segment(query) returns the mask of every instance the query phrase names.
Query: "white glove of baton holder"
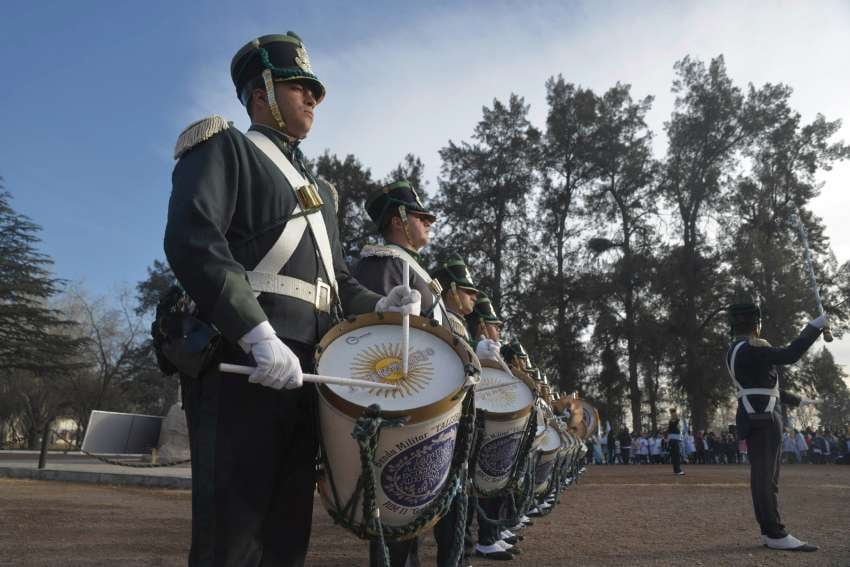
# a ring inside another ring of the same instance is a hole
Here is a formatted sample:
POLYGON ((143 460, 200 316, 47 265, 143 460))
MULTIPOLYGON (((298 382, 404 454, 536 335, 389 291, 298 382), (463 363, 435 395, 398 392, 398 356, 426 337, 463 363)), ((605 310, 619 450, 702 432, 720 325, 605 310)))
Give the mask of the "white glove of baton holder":
POLYGON ((264 321, 241 338, 239 343, 243 350, 251 353, 257 365, 255 370, 250 375, 248 381, 278 390, 283 388, 290 389, 301 387, 303 383, 303 376, 299 360, 292 350, 279 339, 268 321, 264 321))
POLYGON ((825 314, 823 314, 818 317, 810 321, 809 325, 821 330, 828 325, 828 316, 825 314))
POLYGON ((375 312, 399 312, 404 314, 420 316, 421 308, 421 295, 417 289, 407 289, 403 286, 396 286, 390 290, 386 297, 381 298, 375 305, 375 312))
POLYGON ((500 347, 499 343, 491 339, 482 339, 477 343, 475 352, 477 357, 481 360, 491 360, 498 361, 500 352, 500 347))

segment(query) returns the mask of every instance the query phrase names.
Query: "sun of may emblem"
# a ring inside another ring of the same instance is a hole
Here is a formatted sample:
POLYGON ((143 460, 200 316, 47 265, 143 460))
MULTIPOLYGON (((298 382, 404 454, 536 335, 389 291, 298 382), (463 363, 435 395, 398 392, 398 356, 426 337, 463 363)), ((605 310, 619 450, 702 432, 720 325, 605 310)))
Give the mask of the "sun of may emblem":
POLYGON ((370 394, 392 398, 404 397, 422 391, 433 377, 433 368, 429 358, 434 354, 433 349, 428 348, 423 351, 411 351, 409 355, 408 368, 408 375, 404 377, 401 356, 401 345, 397 343, 382 343, 367 348, 356 355, 352 365, 352 377, 378 382, 396 384, 397 388, 393 390, 376 389, 370 390, 370 394))
POLYGON ((296 47, 296 53, 295 62, 303 71, 308 72, 312 72, 309 58, 308 54, 306 50, 303 46, 296 47))

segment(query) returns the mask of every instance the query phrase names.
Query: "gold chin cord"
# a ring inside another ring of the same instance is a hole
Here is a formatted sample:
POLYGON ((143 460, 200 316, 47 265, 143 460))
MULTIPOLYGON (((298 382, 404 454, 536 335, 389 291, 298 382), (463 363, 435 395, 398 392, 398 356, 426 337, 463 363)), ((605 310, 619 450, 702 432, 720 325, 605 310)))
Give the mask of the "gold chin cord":
POLYGON ((274 80, 270 69, 265 69, 262 74, 267 95, 267 99, 270 110, 279 130, 296 139, 303 139, 293 135, 288 131, 280 109, 276 101, 274 82, 274 80))
POLYGON ((450 288, 450 292, 455 303, 457 309, 459 313, 462 308, 462 304, 460 300, 459 296, 457 292, 457 287, 455 282, 452 282, 450 288))
POLYGON ((412 250, 417 250, 417 248, 412 241, 409 230, 409 223, 405 205, 400 205, 398 208, 400 218, 402 222, 403 229, 405 237, 409 245, 412 250))
POLYGON ((266 90, 269 107, 273 117, 278 127, 281 131, 286 132, 286 126, 276 101, 273 77, 270 69, 265 69, 262 74, 266 90))

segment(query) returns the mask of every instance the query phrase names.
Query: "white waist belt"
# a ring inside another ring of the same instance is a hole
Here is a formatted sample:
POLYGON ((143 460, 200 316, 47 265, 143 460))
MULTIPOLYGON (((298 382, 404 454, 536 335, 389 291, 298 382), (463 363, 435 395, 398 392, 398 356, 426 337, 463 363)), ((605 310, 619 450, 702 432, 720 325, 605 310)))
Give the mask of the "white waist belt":
POLYGON ((254 292, 263 292, 295 298, 311 304, 320 312, 330 313, 331 299, 331 287, 319 277, 315 284, 294 277, 255 271, 246 271, 248 280, 254 292))

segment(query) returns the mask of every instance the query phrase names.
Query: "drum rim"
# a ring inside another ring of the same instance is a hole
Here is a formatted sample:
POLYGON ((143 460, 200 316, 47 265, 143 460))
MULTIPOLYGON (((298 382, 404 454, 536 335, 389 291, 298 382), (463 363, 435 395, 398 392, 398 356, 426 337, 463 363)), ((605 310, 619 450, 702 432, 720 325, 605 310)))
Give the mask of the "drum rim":
MULTIPOLYGON (((395 312, 372 312, 345 319, 330 329, 322 338, 316 348, 314 359, 317 368, 322 355, 329 344, 346 333, 371 325, 401 325, 403 314, 395 312)), ((406 423, 411 424, 423 422, 446 413, 463 401, 465 392, 469 389, 465 377, 461 385, 442 398, 432 403, 407 410, 380 410, 379 416, 392 419, 407 418, 406 423)), ((410 327, 425 331, 441 339, 458 354, 464 367, 471 363, 480 373, 480 364, 470 346, 432 319, 410 314, 410 327)), ((352 419, 358 419, 367 408, 356 404, 339 396, 325 384, 320 384, 318 388, 320 395, 331 405, 352 419)))
MULTIPOLYGON (((476 412, 480 413, 484 419, 502 422, 505 421, 510 421, 524 417, 530 414, 534 406, 536 400, 536 396, 534 388, 529 387, 522 379, 514 375, 517 378, 530 390, 532 397, 531 403, 519 410, 515 410, 511 412, 500 412, 492 411, 481 408, 476 408, 476 412)), ((486 359, 480 361, 481 368, 488 368, 500 370, 504 370, 498 362, 486 359)))

